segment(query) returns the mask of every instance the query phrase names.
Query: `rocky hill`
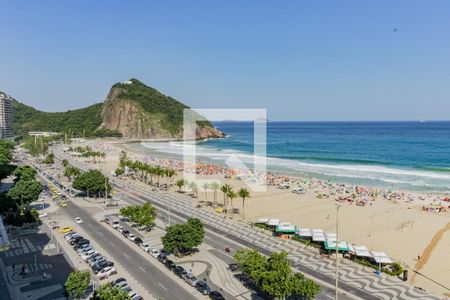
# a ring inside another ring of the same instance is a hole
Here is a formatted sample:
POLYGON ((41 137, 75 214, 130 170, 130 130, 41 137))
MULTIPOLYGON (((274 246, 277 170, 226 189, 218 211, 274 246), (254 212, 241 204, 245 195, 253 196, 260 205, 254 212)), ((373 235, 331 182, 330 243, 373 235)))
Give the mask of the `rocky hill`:
MULTIPOLYGON (((79 136, 84 133, 86 136, 105 135, 121 136, 132 139, 166 139, 171 138, 175 139, 183 137, 183 110, 189 107, 173 98, 167 96, 135 79, 131 79, 122 83, 117 83, 113 85, 103 103, 99 103, 80 109, 53 113, 40 111, 17 101, 13 101, 14 111, 14 129, 17 134, 23 134, 29 131, 36 131, 73 132, 79 136)), ((195 138, 200 139, 215 137, 224 137, 223 133, 213 127, 209 121, 205 120, 198 123, 195 138)))

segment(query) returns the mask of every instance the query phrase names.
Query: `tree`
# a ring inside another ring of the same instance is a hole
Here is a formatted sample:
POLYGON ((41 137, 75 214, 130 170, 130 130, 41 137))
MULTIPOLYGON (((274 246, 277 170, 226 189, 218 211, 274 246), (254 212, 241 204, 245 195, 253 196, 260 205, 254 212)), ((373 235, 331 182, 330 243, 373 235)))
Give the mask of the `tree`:
POLYGON ((120 210, 120 214, 129 218, 133 222, 140 226, 144 226, 149 227, 153 226, 156 216, 157 212, 153 205, 149 202, 142 205, 130 206, 122 207, 120 210))
POLYGON ((35 175, 36 177, 37 172, 35 169, 27 165, 23 166, 21 166, 16 168, 13 173, 12 175, 13 175, 16 177, 14 181, 17 182, 20 180, 24 180, 28 181, 31 180, 35 180, 35 175))
POLYGON ((119 158, 119 166, 122 168, 124 168, 127 164, 129 160, 128 157, 127 152, 126 152, 122 150, 120 153, 119 158))
POLYGON ((71 177, 76 177, 81 174, 81 170, 77 168, 70 165, 68 165, 64 170, 64 176, 65 176, 70 180, 73 178, 71 177))
POLYGON ((197 196, 198 198, 198 188, 195 182, 190 182, 189 185, 190 190, 191 188, 192 194, 195 198, 197 196))
POLYGON ((82 191, 87 192, 89 198, 92 194, 97 197, 101 194, 111 191, 111 187, 109 183, 107 178, 98 170, 89 170, 89 171, 82 173, 76 177, 73 183, 73 188, 82 191))
POLYGON ((69 161, 67 159, 63 159, 62 161, 62 165, 63 167, 67 167, 69 165, 69 161))
POLYGON ((214 181, 210 184, 210 188, 214 193, 214 207, 218 206, 217 205, 217 191, 218 191, 220 187, 218 183, 215 181, 214 181))
POLYGON ((245 220, 245 199, 250 197, 250 193, 247 189, 243 188, 242 188, 238 191, 238 195, 242 198, 242 205, 243 217, 245 220))
POLYGON ((127 292, 124 291, 118 287, 113 287, 110 282, 106 284, 102 285, 95 290, 93 299, 96 300, 129 300, 131 299, 127 292))
POLYGON ((184 179, 180 179, 176 181, 176 184, 179 190, 180 193, 181 189, 186 183, 184 179))
POLYGON ((119 167, 120 168, 115 168, 117 169, 113 172, 118 176, 123 175, 124 173, 124 169, 119 167))
POLYGON ((223 186, 222 184, 221 191, 223 192, 224 196, 224 205, 226 211, 227 208, 227 197, 228 193, 232 191, 232 187, 230 185, 226 184, 224 184, 223 186))
POLYGON ((177 224, 166 228, 166 235, 161 238, 165 250, 173 253, 178 256, 181 252, 185 252, 190 250, 193 248, 198 246, 202 243, 204 235, 204 230, 202 222, 196 218, 189 218, 187 223, 181 224, 177 224))
POLYGON ((14 200, 18 204, 20 205, 22 214, 27 205, 32 202, 37 200, 39 196, 43 189, 41 184, 35 180, 22 179, 17 182, 14 185, 7 194, 7 196, 14 200))
POLYGON ((238 197, 237 196, 237 193, 232 190, 230 190, 227 194, 227 198, 230 199, 230 202, 232 210, 234 210, 233 202, 234 198, 238 197))
POLYGON ((202 186, 203 190, 204 188, 205 196, 205 200, 207 203, 207 192, 209 188, 209 184, 208 183, 204 183, 202 186))
POLYGON ((90 272, 88 271, 75 271, 71 273, 70 274, 65 283, 65 289, 68 295, 73 298, 79 298, 85 294, 89 286, 90 278, 90 272))
POLYGON ((299 273, 294 274, 288 261, 286 252, 274 253, 268 258, 264 256, 255 250, 245 249, 241 249, 236 252, 234 258, 240 266, 243 272, 265 293, 271 298, 284 299, 288 297, 295 299, 314 299, 316 295, 320 292, 320 285, 309 279, 305 279, 303 274, 299 273))
POLYGON ((44 160, 43 159, 42 163, 47 164, 54 164, 54 155, 55 154, 51 153, 49 154, 48 154, 44 160))
POLYGON ((0 166, 8 164, 12 159, 13 158, 13 154, 14 144, 11 142, 4 140, 0 140, 0 166))

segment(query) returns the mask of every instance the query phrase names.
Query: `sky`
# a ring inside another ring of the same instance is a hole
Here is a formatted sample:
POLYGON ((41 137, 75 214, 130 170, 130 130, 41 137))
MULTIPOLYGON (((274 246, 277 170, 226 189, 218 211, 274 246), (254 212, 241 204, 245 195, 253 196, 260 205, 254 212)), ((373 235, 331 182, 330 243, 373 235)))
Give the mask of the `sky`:
POLYGON ((343 120, 450 120, 450 1, 379 0, 375 1, 346 0, 324 1, 267 1, 263 0, 191 1, 102 1, 98 0, 14 1, 0 0, 0 89, 24 103, 45 111, 60 111, 77 108, 103 101, 112 84, 134 77, 194 108, 266 108, 269 120, 328 121, 343 120))

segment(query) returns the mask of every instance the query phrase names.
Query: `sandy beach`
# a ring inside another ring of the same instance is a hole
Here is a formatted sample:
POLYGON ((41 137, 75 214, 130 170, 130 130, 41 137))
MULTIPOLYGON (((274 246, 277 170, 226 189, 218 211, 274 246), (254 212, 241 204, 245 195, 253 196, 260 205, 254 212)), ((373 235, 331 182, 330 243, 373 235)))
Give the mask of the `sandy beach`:
MULTIPOLYGON (((412 270, 416 270, 422 274, 410 273, 409 279, 410 283, 436 293, 449 296, 450 278, 450 202, 444 201, 446 194, 396 191, 386 191, 378 188, 366 187, 355 187, 308 178, 295 178, 272 174, 270 178, 270 184, 265 192, 251 192, 251 196, 246 202, 246 222, 255 221, 260 218, 276 218, 303 228, 319 228, 329 233, 336 233, 336 202, 341 205, 339 212, 339 239, 355 245, 366 245, 369 250, 384 251, 394 260, 402 263, 412 270), (302 194, 293 193, 293 188, 302 188, 302 194), (290 184, 290 189, 281 189, 279 185, 290 184), (438 212, 438 207, 447 208, 438 212)), ((118 155, 122 150, 126 150, 130 159, 171 167, 176 169, 183 165, 178 161, 151 157, 142 151, 138 151, 116 141, 89 141, 83 144, 105 152, 107 156, 98 163, 91 162, 93 168, 99 168, 109 173, 118 167, 118 155)), ((232 176, 226 176, 221 170, 215 174, 206 171, 198 177, 204 179, 215 179, 232 186, 235 191, 242 187, 246 187, 244 181, 232 176)), ((230 206, 242 210, 242 199, 236 198, 230 206)), ((205 203, 205 193, 200 187, 198 199, 199 203, 205 203)), ((206 195, 208 202, 213 200, 213 191, 207 191, 206 195)), ((219 203, 223 203, 223 195, 219 190, 217 197, 219 203)), ((177 169, 178 174, 172 183, 182 176, 182 171, 177 169)), ((229 217, 237 219, 243 218, 239 213, 229 217)), ((176 192, 177 187, 173 185, 171 191, 176 192)))

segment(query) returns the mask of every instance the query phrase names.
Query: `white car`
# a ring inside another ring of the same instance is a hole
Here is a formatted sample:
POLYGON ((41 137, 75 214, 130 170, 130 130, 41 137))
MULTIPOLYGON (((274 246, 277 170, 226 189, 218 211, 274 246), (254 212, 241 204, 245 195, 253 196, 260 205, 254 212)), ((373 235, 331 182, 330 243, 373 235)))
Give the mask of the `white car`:
POLYGON ((145 252, 149 252, 150 250, 150 245, 148 243, 144 242, 145 243, 140 244, 140 248, 144 250, 145 252))
POLYGON ((123 232, 124 228, 124 226, 120 225, 115 228, 120 232, 123 232))
POLYGON ((128 293, 128 294, 131 299, 132 300, 144 299, 136 292, 132 291, 128 293))
POLYGON ((157 258, 161 252, 159 249, 150 249, 149 253, 155 258, 157 258))
POLYGON ((107 267, 101 270, 97 273, 97 276, 100 280, 105 279, 108 277, 117 273, 117 270, 113 267, 107 267))
POLYGON ((76 232, 73 231, 68 233, 63 237, 67 240, 69 240, 73 237, 78 236, 80 235, 76 232))
POLYGON ((77 224, 81 224, 82 223, 82 219, 80 217, 76 217, 75 220, 75 221, 77 224))
POLYGON ((130 241, 134 241, 136 238, 136 236, 134 234, 130 233, 127 237, 130 241))

